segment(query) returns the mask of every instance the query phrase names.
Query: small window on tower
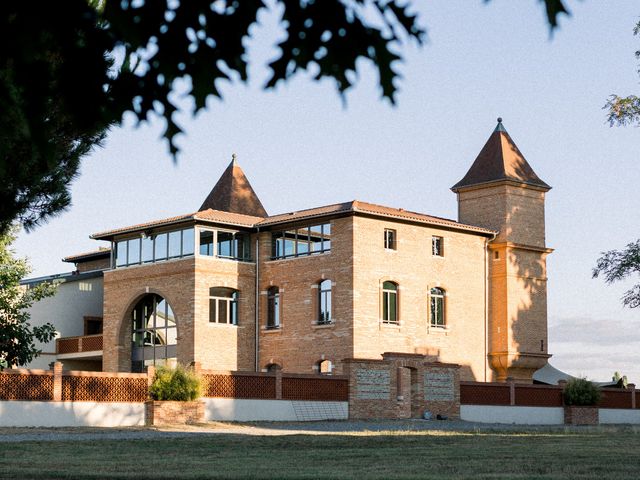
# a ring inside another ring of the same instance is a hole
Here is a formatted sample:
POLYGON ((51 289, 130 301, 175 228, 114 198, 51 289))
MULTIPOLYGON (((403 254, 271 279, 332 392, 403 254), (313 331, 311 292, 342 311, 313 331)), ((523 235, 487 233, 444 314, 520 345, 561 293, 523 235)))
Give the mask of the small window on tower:
POLYGON ((500 252, 498 251, 494 251, 494 260, 499 260, 500 258, 500 252))
POLYGON ((384 247, 385 249, 396 250, 397 238, 396 230, 390 229, 385 229, 384 232, 384 247))
POLYGON ((444 238, 439 236, 432 236, 432 255, 435 256, 443 257, 444 255, 444 238))

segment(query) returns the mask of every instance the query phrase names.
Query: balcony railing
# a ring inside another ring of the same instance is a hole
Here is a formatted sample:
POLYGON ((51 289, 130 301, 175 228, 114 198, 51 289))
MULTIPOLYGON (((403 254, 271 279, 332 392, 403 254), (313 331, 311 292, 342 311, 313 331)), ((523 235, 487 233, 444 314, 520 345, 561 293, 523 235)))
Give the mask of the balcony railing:
POLYGON ((60 338, 56 340, 56 354, 65 354, 100 351, 103 349, 103 337, 102 333, 97 335, 91 335, 60 338))

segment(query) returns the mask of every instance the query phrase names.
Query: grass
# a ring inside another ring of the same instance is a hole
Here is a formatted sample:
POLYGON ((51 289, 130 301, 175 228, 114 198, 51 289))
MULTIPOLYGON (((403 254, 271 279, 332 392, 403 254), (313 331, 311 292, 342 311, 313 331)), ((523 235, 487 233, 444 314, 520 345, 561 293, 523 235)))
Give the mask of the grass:
POLYGON ((401 479, 405 478, 436 479, 487 479, 504 478, 527 479, 575 479, 637 478, 640 464, 640 433, 633 428, 597 428, 580 431, 447 432, 395 432, 387 434, 368 432, 357 434, 331 435, 290 435, 256 436, 230 434, 139 440, 110 440, 7 443, 0 453, 0 478, 173 479, 237 478, 260 479, 401 479))

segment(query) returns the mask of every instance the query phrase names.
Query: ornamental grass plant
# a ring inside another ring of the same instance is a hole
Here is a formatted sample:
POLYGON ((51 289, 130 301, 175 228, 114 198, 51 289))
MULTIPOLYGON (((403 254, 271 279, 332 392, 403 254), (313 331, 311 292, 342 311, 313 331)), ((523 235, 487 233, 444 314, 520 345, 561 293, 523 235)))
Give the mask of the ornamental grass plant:
POLYGON ((564 390, 564 399, 565 405, 572 406, 593 406, 597 404, 601 397, 601 391, 594 383, 584 378, 576 378, 568 381, 564 390))
POLYGON ((153 400, 168 401, 193 401, 198 399, 201 395, 201 381, 199 377, 192 369, 178 365, 174 368, 163 366, 158 368, 155 373, 153 381, 149 389, 149 395, 153 400))

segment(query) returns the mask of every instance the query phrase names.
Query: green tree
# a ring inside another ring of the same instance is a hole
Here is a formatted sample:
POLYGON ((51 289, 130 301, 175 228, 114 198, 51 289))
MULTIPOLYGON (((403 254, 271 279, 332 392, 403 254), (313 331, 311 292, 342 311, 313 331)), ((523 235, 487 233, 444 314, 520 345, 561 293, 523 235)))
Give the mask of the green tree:
MULTIPOLYGON (((620 126, 633 125, 640 126, 640 97, 633 95, 623 97, 613 94, 609 98, 604 108, 608 110, 608 120, 611 126, 617 125, 620 126)), ((634 35, 640 35, 640 22, 639 20, 633 31, 634 35)), ((636 58, 640 60, 640 50, 635 52, 636 58)), ((638 72, 640 73, 640 68, 638 72)))
MULTIPOLYGON (((219 82, 246 82, 248 78, 247 41, 261 14, 278 15, 285 34, 278 45, 281 55, 269 64, 271 74, 264 88, 271 88, 303 71, 310 71, 314 80, 332 79, 340 95, 349 90, 357 77, 358 60, 363 59, 376 67, 382 97, 394 104, 398 74, 395 67, 402 58, 400 50, 407 42, 424 43, 425 30, 410 11, 410 1, 396 0, 226 0, 153 1, 135 0, 67 0, 63 2, 35 1, 0 1, 0 183, 0 232, 17 219, 29 229, 66 208, 70 202, 68 187, 78 171, 80 159, 103 139, 108 126, 118 124, 127 110, 133 112, 141 123, 151 116, 161 117, 166 126, 164 137, 174 158, 179 151, 173 139, 182 131, 173 116, 178 107, 175 97, 177 82, 190 85, 188 94, 194 101, 193 115, 204 108, 210 96, 221 98, 219 82), (114 65, 116 56, 123 60, 114 65)), ((538 0, 544 5, 551 29, 556 28, 558 15, 567 13, 562 0, 538 0)))
MULTIPOLYGON (((592 273, 594 278, 602 274, 608 284, 633 276, 640 273, 640 239, 627 245, 624 251, 613 250, 602 252, 602 256, 597 260, 597 264, 592 273)), ((632 95, 625 97, 621 97, 617 95, 612 95, 604 108, 608 109, 608 118, 610 125, 624 126, 629 125, 635 125, 640 126, 640 97, 632 95)), ((633 308, 640 307, 640 283, 634 285, 623 295, 622 300, 623 305, 633 308)), ((634 35, 640 35, 640 20, 633 30, 634 35)), ((640 60, 640 49, 634 53, 636 58, 640 60)))
MULTIPOLYGON (((640 239, 628 244, 623 251, 613 250, 602 252, 602 256, 598 259, 597 264, 592 273, 594 278, 602 274, 604 276, 605 282, 609 284, 635 275, 640 276, 640 239)), ((623 305, 633 308, 640 307, 640 283, 634 285, 623 295, 622 300, 623 305)))
POLYGON ((20 280, 29 273, 30 269, 26 260, 14 258, 14 253, 10 248, 11 243, 16 239, 13 230, 9 232, 0 236, 0 370, 9 366, 27 364, 41 352, 35 345, 35 340, 42 342, 48 342, 52 340, 55 334, 54 326, 48 323, 41 326, 30 326, 30 315, 27 310, 36 302, 55 293, 55 287, 49 283, 42 283, 26 289, 20 285, 20 280))

